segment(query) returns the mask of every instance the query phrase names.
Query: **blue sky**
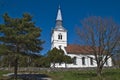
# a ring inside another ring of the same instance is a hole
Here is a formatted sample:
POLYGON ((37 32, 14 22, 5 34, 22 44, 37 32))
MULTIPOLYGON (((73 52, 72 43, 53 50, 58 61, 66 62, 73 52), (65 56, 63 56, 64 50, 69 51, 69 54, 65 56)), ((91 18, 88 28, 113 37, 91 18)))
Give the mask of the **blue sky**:
POLYGON ((52 30, 55 26, 55 22, 57 13, 57 11, 59 4, 60 4, 62 12, 63 20, 63 25, 68 31, 68 42, 69 44, 73 44, 77 42, 77 37, 75 31, 75 27, 77 26, 81 26, 80 23, 80 21, 87 17, 92 16, 99 16, 103 17, 110 18, 114 19, 119 25, 120 21, 120 0, 0 0, 0 23, 3 23, 2 15, 6 12, 12 17, 22 17, 22 14, 26 12, 31 14, 33 17, 33 21, 34 21, 36 26, 39 26, 42 30, 42 34, 41 39, 44 40, 45 40, 45 44, 43 46, 44 50, 40 52, 43 54, 46 53, 50 48, 51 42, 50 44, 51 36, 51 28, 52 30))

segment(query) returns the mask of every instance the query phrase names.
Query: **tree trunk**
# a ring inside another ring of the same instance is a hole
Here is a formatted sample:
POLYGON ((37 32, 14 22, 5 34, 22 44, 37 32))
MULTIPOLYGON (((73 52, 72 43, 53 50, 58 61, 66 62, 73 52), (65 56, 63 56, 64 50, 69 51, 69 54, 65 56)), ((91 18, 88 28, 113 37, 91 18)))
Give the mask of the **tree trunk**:
POLYGON ((9 61, 8 68, 9 71, 11 69, 11 65, 9 61))
POLYGON ((16 56, 14 66, 14 79, 17 80, 17 76, 18 64, 18 58, 16 56))
POLYGON ((100 77, 101 77, 102 69, 101 67, 97 67, 97 76, 100 77))

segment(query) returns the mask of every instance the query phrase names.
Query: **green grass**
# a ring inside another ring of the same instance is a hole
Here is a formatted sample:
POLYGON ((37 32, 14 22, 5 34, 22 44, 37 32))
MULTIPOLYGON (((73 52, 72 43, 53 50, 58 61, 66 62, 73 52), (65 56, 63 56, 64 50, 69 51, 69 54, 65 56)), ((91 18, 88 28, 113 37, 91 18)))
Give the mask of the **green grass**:
MULTIPOLYGON (((41 71, 35 73, 40 73, 45 74, 51 77, 52 79, 53 80, 120 80, 120 69, 105 69, 104 71, 103 69, 102 78, 98 78, 96 75, 96 72, 93 70, 78 70, 64 71, 54 71, 50 72, 44 71, 41 72, 41 71)), ((8 71, 0 71, 0 80, 2 76, 2 75, 8 73, 8 71)))
POLYGON ((86 72, 82 71, 67 71, 59 72, 61 71, 57 72, 49 72, 51 73, 47 74, 51 76, 53 80, 87 80, 92 77, 95 77, 97 75, 93 72, 94 73, 88 72, 84 71, 86 72))
POLYGON ((7 78, 2 75, 5 74, 9 73, 9 71, 6 71, 0 70, 0 80, 4 78, 4 79, 7 78))
POLYGON ((0 70, 0 77, 4 76, 2 75, 5 74, 9 73, 9 71, 6 71, 0 70))
POLYGON ((103 70, 103 73, 101 78, 98 78, 96 75, 95 71, 88 70, 87 72, 86 70, 84 71, 85 70, 79 71, 65 71, 59 72, 61 71, 55 72, 51 72, 47 74, 51 76, 53 80, 120 80, 120 69, 114 70, 116 69, 110 69, 108 70, 103 70))

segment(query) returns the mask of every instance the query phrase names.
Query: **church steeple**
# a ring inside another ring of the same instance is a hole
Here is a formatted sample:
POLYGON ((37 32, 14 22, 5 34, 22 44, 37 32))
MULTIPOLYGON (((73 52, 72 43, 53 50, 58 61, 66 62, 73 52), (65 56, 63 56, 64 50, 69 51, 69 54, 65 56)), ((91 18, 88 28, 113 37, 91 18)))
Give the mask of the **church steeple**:
POLYGON ((59 6, 57 14, 56 23, 55 31, 56 30, 65 30, 65 29, 62 24, 62 15, 60 6, 59 6))
POLYGON ((65 52, 65 47, 67 47, 67 30, 63 27, 62 23, 63 19, 62 21, 62 15, 61 11, 60 6, 59 6, 56 19, 56 23, 55 27, 52 31, 51 42, 51 49, 53 49, 55 47, 59 49, 60 48, 64 50, 65 52))
POLYGON ((58 20, 62 21, 62 16, 60 6, 59 4, 59 7, 56 20, 57 22, 58 20))

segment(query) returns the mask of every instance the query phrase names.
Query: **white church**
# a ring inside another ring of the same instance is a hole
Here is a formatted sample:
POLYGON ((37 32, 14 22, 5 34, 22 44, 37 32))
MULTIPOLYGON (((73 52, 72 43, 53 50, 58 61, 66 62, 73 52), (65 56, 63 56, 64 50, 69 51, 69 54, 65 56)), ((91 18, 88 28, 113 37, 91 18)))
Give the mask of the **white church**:
MULTIPOLYGON (((90 53, 89 53, 86 51, 91 49, 87 46, 83 46, 70 44, 68 46, 67 41, 67 30, 64 28, 62 23, 63 21, 60 7, 59 7, 56 20, 56 25, 54 29, 52 30, 51 43, 51 49, 53 49, 55 47, 59 49, 60 48, 64 51, 65 55, 67 55, 71 57, 72 58, 74 58, 74 62, 70 64, 65 65, 64 63, 61 64, 57 63, 56 62, 55 67, 63 68, 67 66, 67 68, 75 68, 90 67, 96 67, 97 65, 95 59, 94 61, 95 56, 90 53)), ((112 60, 110 57, 107 62, 106 62, 104 66, 112 66, 112 60)), ((53 67, 53 65, 51 62, 51 67, 53 67)))

